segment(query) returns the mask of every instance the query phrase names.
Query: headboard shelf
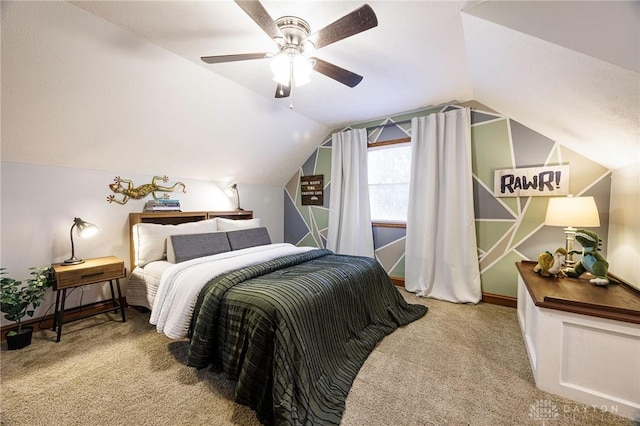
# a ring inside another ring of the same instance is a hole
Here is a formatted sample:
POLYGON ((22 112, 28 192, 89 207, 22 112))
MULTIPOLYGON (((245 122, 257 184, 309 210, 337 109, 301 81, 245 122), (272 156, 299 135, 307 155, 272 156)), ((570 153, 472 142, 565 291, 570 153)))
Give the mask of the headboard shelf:
POLYGON ((206 211, 184 212, 133 212, 129 214, 130 255, 130 269, 133 270, 135 257, 133 246, 133 225, 140 223, 150 223, 168 225, 176 225, 184 223, 193 222, 215 218, 222 218, 236 220, 244 220, 253 218, 253 211, 249 210, 236 210, 232 211, 206 211))

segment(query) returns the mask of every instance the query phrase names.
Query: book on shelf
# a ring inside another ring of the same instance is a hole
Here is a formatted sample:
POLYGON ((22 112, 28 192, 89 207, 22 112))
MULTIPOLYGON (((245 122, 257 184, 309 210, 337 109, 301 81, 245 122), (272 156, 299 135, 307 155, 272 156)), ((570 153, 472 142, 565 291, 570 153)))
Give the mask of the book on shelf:
POLYGON ((170 211, 174 211, 178 212, 182 210, 181 209, 180 207, 148 207, 150 208, 145 207, 144 212, 153 212, 170 211))
POLYGON ((161 208, 174 207, 180 207, 180 204, 159 203, 158 203, 155 203, 151 204, 147 204, 144 206, 149 207, 156 207, 161 208))
POLYGON ((147 205, 178 205, 180 204, 180 200, 170 199, 151 199, 146 202, 147 205))
POLYGON ((180 200, 158 199, 150 200, 145 204, 143 211, 146 212, 175 211, 181 211, 180 200))

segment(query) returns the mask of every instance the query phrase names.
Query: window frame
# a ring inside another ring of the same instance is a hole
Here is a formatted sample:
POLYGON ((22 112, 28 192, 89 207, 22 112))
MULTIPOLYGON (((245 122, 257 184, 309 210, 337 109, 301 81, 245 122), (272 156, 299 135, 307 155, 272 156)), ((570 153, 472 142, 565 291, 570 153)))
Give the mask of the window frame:
MULTIPOLYGON (((404 144, 410 142, 411 142, 411 137, 402 138, 382 141, 376 142, 367 142, 367 149, 390 145, 404 144)), ((375 227, 400 228, 406 228, 406 221, 372 221, 372 226, 375 227)))

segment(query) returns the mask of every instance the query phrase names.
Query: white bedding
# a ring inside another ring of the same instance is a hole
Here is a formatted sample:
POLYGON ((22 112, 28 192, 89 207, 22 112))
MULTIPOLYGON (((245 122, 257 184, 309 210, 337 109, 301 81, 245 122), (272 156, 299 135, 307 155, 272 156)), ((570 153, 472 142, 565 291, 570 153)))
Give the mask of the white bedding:
POLYGON ((242 267, 256 264, 284 256, 313 250, 313 247, 299 247, 286 243, 277 243, 232 251, 195 259, 176 264, 171 264, 163 270, 159 285, 153 302, 150 320, 151 324, 156 325, 157 330, 174 339, 182 338, 187 336, 192 314, 200 291, 205 284, 213 278, 242 267))
POLYGON ((153 306, 158 287, 160 283, 162 272, 173 264, 167 261, 155 261, 149 263, 143 267, 136 267, 131 273, 128 279, 126 293, 126 299, 128 304, 132 306, 140 306, 149 309, 153 306))

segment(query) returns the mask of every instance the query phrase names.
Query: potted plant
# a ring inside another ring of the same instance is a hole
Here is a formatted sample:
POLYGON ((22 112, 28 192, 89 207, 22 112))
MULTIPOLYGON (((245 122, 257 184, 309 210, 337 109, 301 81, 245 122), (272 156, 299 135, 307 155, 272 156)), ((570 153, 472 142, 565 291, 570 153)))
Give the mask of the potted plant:
MULTIPOLYGON (((17 324, 17 328, 6 333, 7 346, 9 350, 18 349, 30 345, 33 331, 33 327, 22 326, 21 319, 26 316, 33 316, 35 309, 42 303, 47 288, 51 285, 53 278, 53 270, 49 267, 34 267, 29 269, 31 277, 23 282, 12 278, 4 277, 0 278, 0 309, 6 319, 13 321, 17 324)), ((5 268, 0 268, 0 274, 5 274, 5 268)))

